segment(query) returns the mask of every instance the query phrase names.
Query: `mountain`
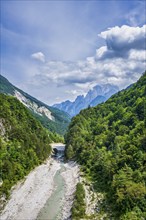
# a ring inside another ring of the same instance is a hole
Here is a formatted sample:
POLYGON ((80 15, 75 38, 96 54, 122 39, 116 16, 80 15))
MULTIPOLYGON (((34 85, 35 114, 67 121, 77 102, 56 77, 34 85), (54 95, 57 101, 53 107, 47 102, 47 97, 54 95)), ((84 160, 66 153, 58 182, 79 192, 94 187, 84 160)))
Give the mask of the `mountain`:
POLYGON ((54 132, 56 132, 62 135, 63 134, 64 134, 70 121, 70 116, 66 113, 54 107, 51 107, 47 105, 28 94, 11 84, 6 78, 1 75, 0 76, 0 93, 1 93, 14 96, 15 97, 28 108, 30 109, 30 110, 37 119, 47 128, 51 131, 54 132))
POLYGON ((68 113, 69 115, 74 116, 78 114, 81 110, 86 108, 89 106, 93 107, 103 102, 104 102, 110 97, 114 94, 119 91, 119 88, 117 86, 109 84, 104 84, 106 85, 97 85, 91 90, 87 93, 85 97, 82 95, 78 96, 75 100, 76 101, 72 102, 68 100, 59 104, 54 104, 53 107, 55 107, 59 109, 68 113))
POLYGON ((4 195, 8 198, 10 188, 19 180, 29 173, 34 167, 38 165, 45 160, 49 156, 51 152, 51 148, 49 144, 53 141, 55 141, 50 131, 43 127, 39 121, 35 119, 29 110, 21 103, 14 97, 2 94, 0 94, 0 168, 1 172, 0 181, 1 188, 0 189, 0 198, 4 195))
POLYGON ((126 89, 114 95, 105 102, 95 107, 90 107, 82 111, 76 116, 72 120, 70 124, 69 129, 66 135, 66 147, 65 151, 66 159, 74 159, 79 163, 86 179, 91 181, 94 187, 94 191, 102 193, 103 197, 100 201, 100 203, 94 216, 94 219, 100 219, 100 218, 104 210, 104 216, 107 219, 119 220, 146 219, 146 71, 139 80, 126 89))

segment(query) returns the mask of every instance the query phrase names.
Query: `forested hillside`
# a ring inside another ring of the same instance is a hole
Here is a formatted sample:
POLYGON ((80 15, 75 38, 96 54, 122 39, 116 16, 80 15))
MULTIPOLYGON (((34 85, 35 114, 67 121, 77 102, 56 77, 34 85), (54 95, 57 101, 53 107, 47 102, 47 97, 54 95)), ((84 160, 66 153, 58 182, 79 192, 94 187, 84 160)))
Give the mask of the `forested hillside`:
POLYGON ((59 133, 57 134, 64 135, 70 122, 70 116, 66 113, 56 108, 49 106, 35 98, 18 88, 16 87, 12 84, 4 77, 1 74, 0 76, 0 93, 4 94, 11 95, 18 98, 23 104, 29 108, 36 119, 40 121, 42 125, 52 132, 59 133))
POLYGON ((81 168, 87 178, 93 182, 95 190, 104 194, 106 203, 109 207, 108 211, 109 215, 107 219, 123 220, 140 219, 146 219, 146 71, 136 84, 134 84, 129 88, 118 93, 110 98, 106 103, 98 105, 98 106, 81 111, 81 113, 72 119, 66 138, 66 158, 69 159, 74 158, 81 164, 81 168))
POLYGON ((1 186, 0 191, 0 196, 4 194, 8 196, 10 187, 15 184, 18 180, 23 178, 27 174, 28 174, 30 170, 43 161, 50 155, 51 149, 49 144, 53 141, 60 141, 59 136, 48 131, 47 129, 43 128, 39 121, 34 118, 29 110, 15 98, 6 95, 0 94, 0 169, 1 173, 0 182, 1 186))

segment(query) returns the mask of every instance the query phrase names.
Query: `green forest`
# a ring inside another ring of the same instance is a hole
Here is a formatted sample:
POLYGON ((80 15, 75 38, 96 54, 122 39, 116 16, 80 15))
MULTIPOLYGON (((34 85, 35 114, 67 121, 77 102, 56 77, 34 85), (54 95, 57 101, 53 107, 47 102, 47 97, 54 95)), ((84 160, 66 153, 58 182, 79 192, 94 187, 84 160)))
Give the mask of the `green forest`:
POLYGON ((141 220, 146 219, 146 71, 139 80, 128 88, 114 95, 107 101, 93 108, 89 106, 88 109, 82 110, 77 116, 72 119, 67 133, 65 137, 66 145, 65 155, 67 160, 70 159, 75 159, 81 165, 81 169, 87 179, 92 182, 95 190, 104 194, 105 202, 105 210, 108 214, 107 219, 120 220, 141 220))
POLYGON ((86 205, 85 204, 85 191, 82 183, 78 182, 80 183, 77 183, 76 188, 76 192, 75 192, 73 205, 71 210, 72 214, 72 220, 80 220, 84 218, 85 214, 86 205))
POLYGON ((0 169, 1 173, 0 182, 3 183, 0 189, 0 196, 3 195, 9 196, 9 191, 11 187, 19 180, 29 173, 31 169, 40 164, 49 156, 51 152, 51 148, 49 144, 53 141, 56 142, 63 140, 59 135, 52 133, 43 127, 40 122, 35 119, 32 114, 24 105, 19 102, 16 98, 2 94, 0 94, 0 132, 1 130, 0 139, 0 169))
POLYGON ((43 106, 49 110, 50 112, 51 110, 51 114, 55 119, 55 121, 50 120, 49 118, 44 115, 45 114, 40 115, 36 113, 32 107, 31 112, 36 119, 40 121, 42 125, 52 132, 54 133, 58 133, 58 134, 63 136, 65 133, 70 122, 70 116, 66 113, 58 109, 47 105, 40 101, 23 91, 11 84, 6 78, 1 75, 0 76, 0 93, 14 96, 16 90, 17 91, 21 93, 30 103, 34 103, 39 107, 43 106))

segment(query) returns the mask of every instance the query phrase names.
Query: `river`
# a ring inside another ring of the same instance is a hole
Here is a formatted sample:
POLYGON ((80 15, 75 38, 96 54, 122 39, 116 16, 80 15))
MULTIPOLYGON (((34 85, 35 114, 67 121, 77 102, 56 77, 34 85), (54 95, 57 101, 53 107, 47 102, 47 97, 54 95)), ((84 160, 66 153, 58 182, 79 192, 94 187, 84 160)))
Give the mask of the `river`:
MULTIPOLYGON (((26 180, 17 184, 12 191, 10 199, 7 204, 1 215, 1 220, 9 220, 7 219, 16 220, 49 220, 65 220, 70 219, 71 212, 70 212, 72 205, 73 198, 73 194, 75 190, 75 187, 78 181, 79 173, 79 169, 77 165, 73 162, 68 163, 64 163, 62 159, 63 153, 58 151, 54 157, 49 159, 43 164, 34 169, 26 178, 26 180)), ((59 146, 63 149, 64 145, 54 144, 52 148, 58 148, 59 146)))
POLYGON ((60 170, 57 171, 54 178, 55 189, 53 193, 52 193, 50 197, 47 201, 43 208, 41 210, 37 218, 37 220, 51 219, 56 220, 61 219, 62 209, 63 205, 63 198, 65 194, 65 182, 62 176, 60 175, 62 171, 63 171, 65 167, 64 167, 62 163, 60 170))
POLYGON ((62 172, 66 170, 66 167, 65 167, 63 162, 62 161, 64 154, 64 145, 52 145, 53 149, 58 150, 56 151, 55 152, 54 157, 60 164, 60 168, 56 173, 54 177, 54 190, 50 197, 47 201, 43 208, 40 211, 37 217, 37 220, 42 220, 46 219, 55 220, 61 219, 62 215, 62 209, 64 201, 63 199, 65 195, 65 181, 61 174, 62 172))

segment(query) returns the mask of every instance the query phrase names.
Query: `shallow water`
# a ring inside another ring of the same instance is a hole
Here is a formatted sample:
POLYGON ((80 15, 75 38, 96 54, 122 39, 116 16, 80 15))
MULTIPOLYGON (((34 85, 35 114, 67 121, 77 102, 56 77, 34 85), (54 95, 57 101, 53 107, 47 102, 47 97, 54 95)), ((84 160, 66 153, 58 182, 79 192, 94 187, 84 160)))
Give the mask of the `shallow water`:
MULTIPOLYGON (((65 167, 63 162, 58 161, 59 164, 60 162, 61 167, 56 173, 54 177, 54 190, 52 194, 48 200, 47 201, 45 205, 40 211, 38 215, 36 220, 62 220, 61 215, 61 211, 64 204, 63 205, 63 200, 65 193, 65 182, 61 174, 66 168, 65 167)), ((59 155, 58 156, 59 158, 59 155)))

